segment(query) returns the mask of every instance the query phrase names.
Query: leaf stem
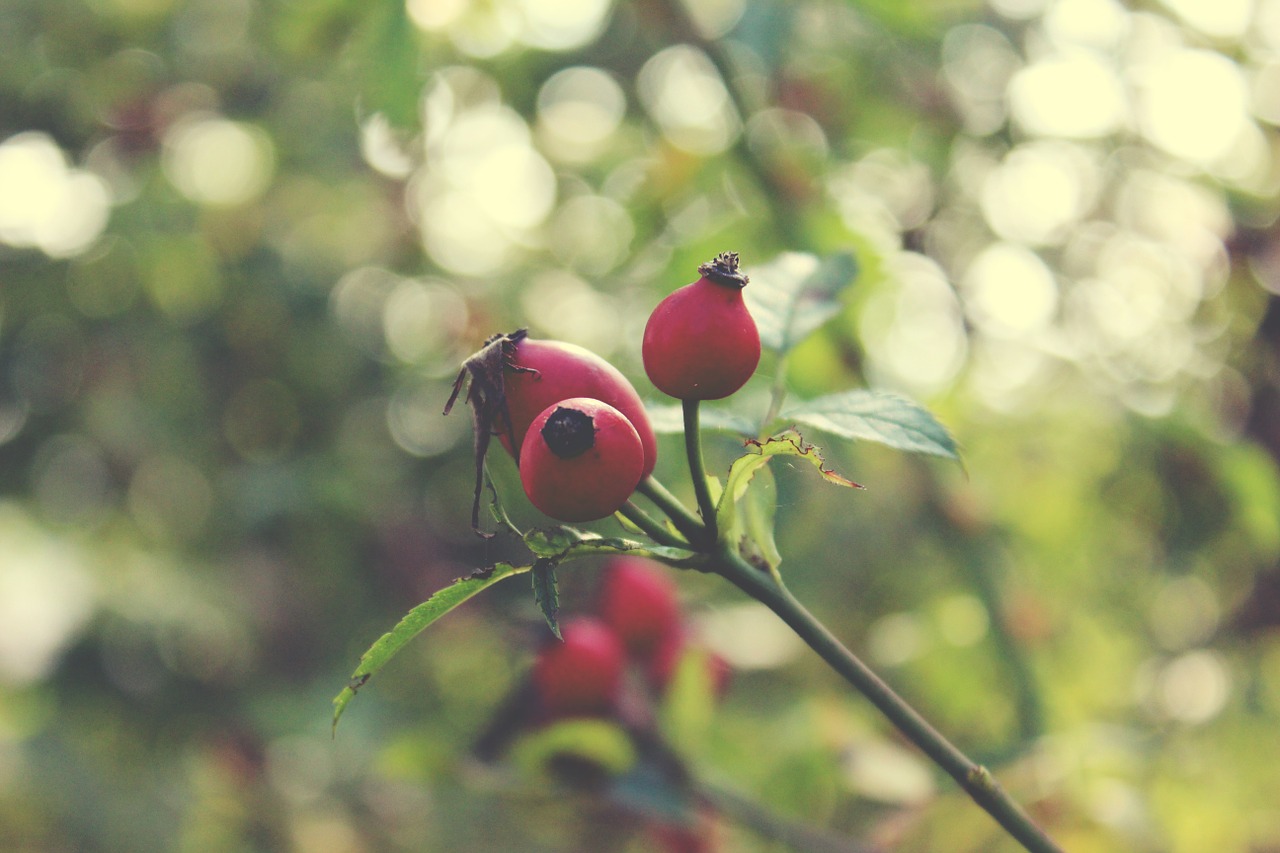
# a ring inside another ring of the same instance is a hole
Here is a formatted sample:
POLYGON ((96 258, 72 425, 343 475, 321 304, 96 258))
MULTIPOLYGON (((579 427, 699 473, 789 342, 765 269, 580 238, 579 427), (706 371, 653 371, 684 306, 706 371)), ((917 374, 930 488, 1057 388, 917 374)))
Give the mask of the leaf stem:
POLYGON ((987 769, 975 763, 953 745, 846 647, 781 584, 753 567, 726 545, 714 557, 713 568, 747 594, 765 604, 789 626, 840 675, 879 709, 904 735, 959 784, 968 795, 1031 853, 1059 853, 1063 852, 1004 790, 987 769))
POLYGON ((672 547, 687 549, 691 549, 690 543, 683 537, 671 531, 647 514, 638 506, 628 500, 618 512, 655 542, 672 547))
POLYGON ((682 400, 685 445, 697 503, 706 531, 704 537, 707 542, 715 542, 718 537, 715 506, 711 496, 706 474, 700 437, 699 416, 699 400, 682 400))
POLYGON ((636 491, 645 496, 667 515, 679 531, 691 542, 701 540, 705 535, 705 527, 701 519, 693 513, 655 478, 651 476, 641 481, 636 491))

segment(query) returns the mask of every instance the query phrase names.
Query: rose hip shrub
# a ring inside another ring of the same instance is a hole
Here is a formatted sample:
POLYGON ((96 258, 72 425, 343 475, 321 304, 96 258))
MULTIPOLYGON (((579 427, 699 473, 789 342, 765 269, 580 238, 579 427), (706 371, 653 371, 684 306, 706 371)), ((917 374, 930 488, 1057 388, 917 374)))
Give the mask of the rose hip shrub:
POLYGON ((561 643, 548 643, 538 654, 531 676, 511 697, 487 734, 477 742, 477 755, 497 756, 513 736, 524 737, 518 757, 538 768, 559 757, 592 768, 597 787, 611 779, 622 787, 657 774, 682 806, 678 820, 623 802, 616 803, 666 825, 654 840, 666 849, 703 850, 706 834, 683 835, 698 807, 696 781, 676 751, 695 747, 705 736, 698 707, 724 696, 730 678, 726 661, 700 650, 679 609, 673 586, 657 564, 719 576, 775 613, 856 690, 867 696, 892 723, 1028 850, 1058 850, 997 784, 899 697, 786 589, 773 527, 778 502, 765 466, 778 457, 813 466, 827 483, 854 489, 862 487, 828 467, 823 453, 800 433, 801 424, 850 440, 871 440, 912 452, 959 459, 954 438, 927 411, 899 395, 857 388, 788 403, 786 358, 794 346, 842 310, 836 292, 854 279, 857 267, 852 256, 779 258, 748 311, 742 292, 748 282, 735 253, 726 252, 699 267, 700 277, 661 300, 648 319, 641 348, 646 373, 659 390, 681 400, 685 453, 695 504, 693 509, 651 476, 658 455, 649 416, 627 379, 600 358, 564 343, 531 341, 524 330, 492 336, 462 367, 445 408, 446 414, 464 389, 475 420, 475 484, 471 523, 477 530, 486 452, 494 436, 515 456, 525 494, 534 506, 560 522, 594 521, 616 512, 623 523, 620 535, 560 526, 521 531, 495 503, 494 519, 520 539, 531 557, 526 563, 497 561, 476 570, 418 606, 369 649, 334 703, 334 725, 353 696, 404 644, 450 610, 504 578, 529 573, 536 602, 553 633, 560 634, 557 570, 563 563, 589 556, 607 555, 594 615, 566 622, 561 643), (709 469, 702 452, 699 404, 731 395, 747 383, 759 364, 763 342, 780 358, 763 420, 726 408, 716 412, 715 428, 744 432, 742 453, 725 468, 709 469), (637 491, 648 504, 630 502, 637 491))

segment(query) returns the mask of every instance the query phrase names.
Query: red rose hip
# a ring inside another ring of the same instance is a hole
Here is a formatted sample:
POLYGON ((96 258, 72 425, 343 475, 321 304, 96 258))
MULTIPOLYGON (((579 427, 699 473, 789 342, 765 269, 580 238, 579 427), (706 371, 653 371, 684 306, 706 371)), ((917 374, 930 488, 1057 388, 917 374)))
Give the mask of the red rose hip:
POLYGON ((563 623, 561 627, 563 642, 550 642, 540 650, 533 669, 533 680, 545 712, 552 716, 565 716, 606 713, 615 706, 621 687, 626 657, 621 642, 610 628, 600 621, 589 617, 579 617, 563 623))
POLYGON ((761 347, 758 329, 743 300, 742 291, 749 279, 738 270, 738 254, 724 252, 714 260, 699 267, 700 279, 671 293, 656 306, 648 321, 643 338, 642 353, 646 373, 659 390, 680 400, 702 400, 723 398, 737 391, 753 374, 760 360, 761 347))
POLYGON ((646 660, 670 637, 681 631, 681 617, 675 584, 656 564, 644 558, 620 556, 611 559, 605 567, 599 592, 597 610, 602 620, 611 626, 631 654, 646 660))
POLYGON ((606 403, 588 398, 571 398, 548 407, 531 422, 521 449, 519 466, 522 485, 532 504, 545 514, 560 521, 579 522, 596 520, 613 514, 627 501, 640 481, 643 472, 644 450, 636 429, 622 413, 606 403))
POLYGON ((617 409, 630 421, 639 435, 645 451, 643 475, 651 474, 656 462, 657 446, 656 437, 641 399, 628 379, 611 364, 585 348, 564 342, 523 338, 515 342, 514 353, 504 367, 504 381, 507 410, 510 417, 510 430, 500 421, 496 426, 499 440, 514 456, 522 444, 531 422, 550 405, 569 398, 585 397, 599 400, 617 409))

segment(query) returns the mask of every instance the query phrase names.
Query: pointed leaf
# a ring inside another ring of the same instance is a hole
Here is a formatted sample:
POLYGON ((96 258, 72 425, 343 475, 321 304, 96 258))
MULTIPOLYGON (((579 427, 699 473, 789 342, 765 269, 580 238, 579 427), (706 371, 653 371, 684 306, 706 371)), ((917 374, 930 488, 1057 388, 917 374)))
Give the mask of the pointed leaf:
POLYGON ((535 561, 532 571, 532 584, 536 602, 543 614, 550 629, 557 639, 563 640, 557 621, 559 602, 556 569, 559 559, 543 557, 535 561))
POLYGON ((894 393, 857 389, 812 399, 796 402, 784 408, 780 416, 782 420, 800 422, 846 439, 874 441, 905 451, 959 459, 957 445, 947 429, 926 409, 917 403, 894 393))
POLYGON ((841 311, 839 294, 857 275, 857 264, 853 254, 843 253, 821 259, 811 254, 790 252, 780 255, 769 263, 750 271, 751 283, 742 291, 748 308, 755 320, 764 346, 785 353, 841 311))
POLYGON ((862 489, 861 485, 845 478, 827 467, 819 449, 805 441, 798 431, 786 430, 764 441, 750 440, 745 441, 747 452, 732 463, 724 492, 717 505, 717 519, 720 529, 731 530, 737 522, 736 508, 756 472, 776 456, 782 455, 802 458, 814 465, 828 482, 847 487, 862 489))
POLYGON ((333 726, 335 730, 339 719, 358 690, 410 641, 435 621, 483 590, 508 577, 530 571, 531 566, 516 566, 506 563, 499 564, 481 569, 443 589, 409 611, 392 630, 380 637, 363 655, 347 686, 334 699, 333 726))

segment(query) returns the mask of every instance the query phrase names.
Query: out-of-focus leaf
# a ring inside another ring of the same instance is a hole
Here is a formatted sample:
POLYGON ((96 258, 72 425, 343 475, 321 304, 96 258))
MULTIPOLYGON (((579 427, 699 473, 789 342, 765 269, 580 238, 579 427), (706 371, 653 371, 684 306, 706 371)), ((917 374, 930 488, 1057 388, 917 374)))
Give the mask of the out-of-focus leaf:
MULTIPOLYGON (((701 430, 732 432, 741 435, 757 435, 756 425, 748 418, 736 412, 720 408, 709 406, 704 403, 699 408, 699 426, 701 430)), ((677 404, 660 404, 646 407, 653 429, 660 434, 682 434, 684 426, 682 406, 677 404)))
POLYGON ((366 114, 382 113, 394 127, 413 128, 418 123, 418 103, 423 83, 422 65, 415 27, 408 17, 405 3, 394 0, 379 0, 368 7, 364 20, 354 36, 345 58, 344 69, 353 76, 360 94, 362 111, 366 114))
POLYGON ((695 756, 699 754, 699 747, 704 743, 715 716, 715 686, 707 650, 688 645, 680 654, 659 709, 659 725, 667 741, 681 755, 695 756))
POLYGON ((959 459, 957 445, 947 429, 926 409, 917 403, 894 393, 856 389, 848 391, 793 403, 783 408, 780 418, 785 421, 800 422, 845 439, 874 441, 905 451, 959 459))
POLYGON ((557 639, 563 639, 557 621, 559 602, 556 568, 559 562, 556 558, 544 557, 535 561, 532 571, 532 585, 536 602, 544 616, 549 627, 557 639))
POLYGON ((554 759, 569 756, 592 763, 611 775, 618 775, 630 769, 636 762, 636 750, 627 732, 617 724, 603 719, 572 719, 553 724, 521 738, 512 751, 513 763, 527 773, 534 776, 543 774, 554 759))
POLYGON ((747 452, 732 463, 725 487, 717 506, 717 523, 722 530, 732 530, 737 522, 737 505, 744 495, 754 475, 773 458, 780 455, 802 458, 814 465, 828 482, 851 488, 862 488, 862 486, 840 475, 827 467, 818 448, 804 440, 800 433, 794 430, 786 430, 764 441, 750 440, 746 442, 747 452))
POLYGON ((751 283, 744 289, 744 299, 759 329, 762 345, 784 353, 821 326, 841 310, 839 294, 857 275, 857 263, 852 254, 840 253, 821 260, 812 254, 790 252, 780 255, 770 263, 750 270, 751 283))
POLYGON ((515 566, 508 563, 500 563, 481 569, 443 589, 409 611, 392 630, 382 636, 364 653, 347 686, 334 699, 333 726, 335 730, 341 716, 360 688, 401 650, 408 642, 441 617, 485 589, 508 577, 530 571, 533 566, 515 566))

